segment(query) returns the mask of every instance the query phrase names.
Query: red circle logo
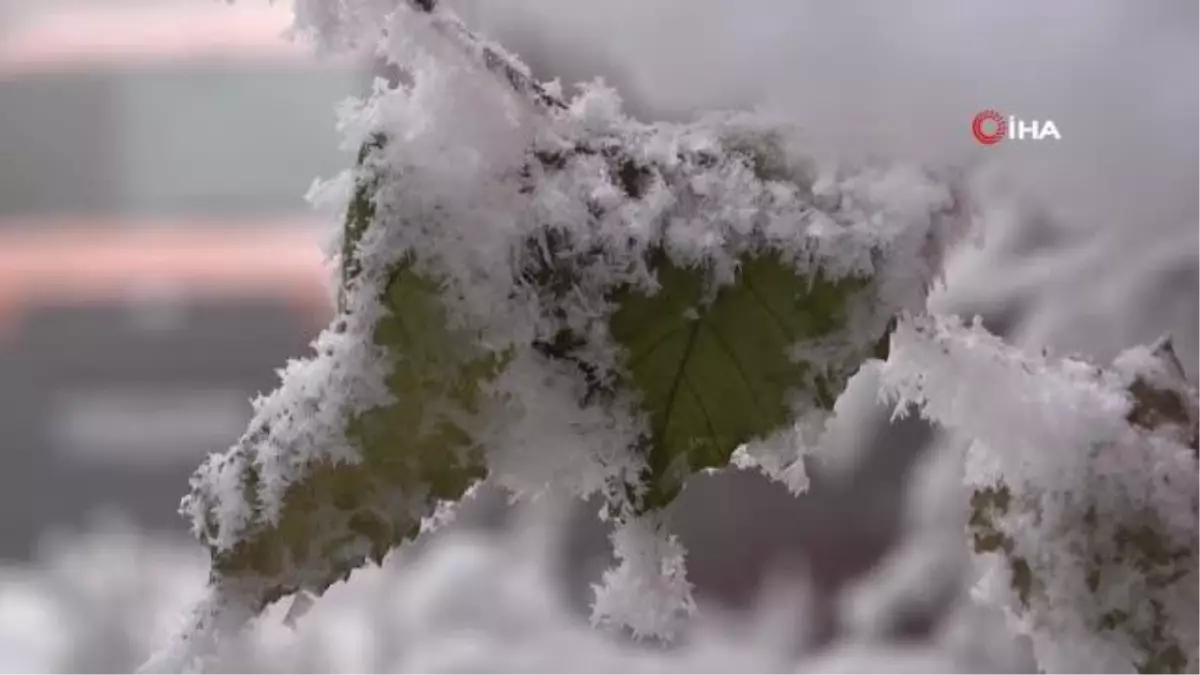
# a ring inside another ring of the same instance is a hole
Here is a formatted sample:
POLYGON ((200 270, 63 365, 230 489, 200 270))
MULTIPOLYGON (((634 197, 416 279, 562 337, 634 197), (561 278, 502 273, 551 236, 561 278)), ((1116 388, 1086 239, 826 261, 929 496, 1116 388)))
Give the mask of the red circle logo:
POLYGON ((979 143, 986 145, 993 145, 1004 139, 1007 133, 1007 121, 998 111, 988 109, 978 113, 974 118, 972 124, 972 133, 979 143))

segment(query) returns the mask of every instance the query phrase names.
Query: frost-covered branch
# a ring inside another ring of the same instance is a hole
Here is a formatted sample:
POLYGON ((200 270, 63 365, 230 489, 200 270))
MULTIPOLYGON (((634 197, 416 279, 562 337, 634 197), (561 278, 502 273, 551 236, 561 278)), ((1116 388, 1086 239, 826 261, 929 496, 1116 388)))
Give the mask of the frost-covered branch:
POLYGON ((439 0, 407 0, 414 10, 430 15, 433 28, 465 54, 481 62, 484 67, 536 105, 552 109, 565 109, 567 105, 560 94, 552 91, 536 80, 529 69, 520 59, 504 50, 499 44, 487 41, 470 31, 460 19, 451 12, 445 10, 439 0))
POLYGON ((1005 344, 978 326, 924 317, 902 321, 893 337, 892 353, 882 375, 885 391, 902 415, 913 404, 922 415, 972 440, 967 453, 967 481, 972 487, 970 531, 973 548, 992 572, 979 591, 985 599, 1008 608, 1019 631, 1032 636, 1041 668, 1055 672, 1192 672, 1197 666, 1198 526, 1197 395, 1186 379, 1169 340, 1127 350, 1105 369, 1076 358, 1031 357, 1005 344))

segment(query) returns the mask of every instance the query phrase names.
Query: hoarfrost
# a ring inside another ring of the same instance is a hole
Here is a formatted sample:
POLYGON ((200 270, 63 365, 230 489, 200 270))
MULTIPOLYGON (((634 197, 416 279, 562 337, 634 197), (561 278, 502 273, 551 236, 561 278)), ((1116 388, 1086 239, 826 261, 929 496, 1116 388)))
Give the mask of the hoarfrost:
POLYGON ((1039 664, 1045 669, 1117 671, 1193 668, 1196 664, 1197 518, 1200 489, 1195 440, 1196 394, 1185 380, 1167 340, 1125 351, 1110 368, 1100 368, 1078 359, 1026 354, 986 333, 979 324, 965 325, 954 319, 905 318, 894 335, 891 355, 883 373, 884 393, 902 415, 913 405, 925 416, 971 440, 966 453, 966 482, 973 489, 971 531, 984 574, 977 591, 979 598, 1007 609, 1017 630, 1031 637, 1039 664))
MULTIPOLYGON (((316 356, 289 364, 277 391, 257 401, 252 428, 233 451, 201 468, 184 508, 198 532, 218 550, 229 550, 251 520, 276 524, 287 489, 314 463, 355 462, 356 451, 344 436, 345 422, 356 414, 396 401, 383 382, 389 358, 369 337, 384 311, 377 299, 390 273, 403 260, 425 278, 438 279, 451 326, 473 331, 490 350, 511 355, 505 370, 491 386, 501 401, 476 435, 494 440, 489 460, 500 483, 529 494, 554 481, 587 495, 637 464, 622 448, 641 423, 629 405, 566 411, 572 382, 528 347, 566 327, 587 338, 586 361, 611 371, 621 356, 603 326, 612 309, 604 294, 620 286, 655 292, 658 283, 645 262, 648 251, 659 246, 679 265, 711 268, 717 285, 732 281, 742 254, 775 250, 801 274, 829 279, 866 275, 878 278, 880 293, 852 310, 849 330, 823 351, 813 344, 806 355, 824 360, 850 356, 883 331, 888 318, 901 309, 919 309, 936 271, 929 245, 943 246, 962 226, 948 182, 918 167, 861 166, 816 170, 811 159, 788 151, 787 128, 747 113, 711 114, 691 124, 644 124, 623 114, 619 96, 601 83, 584 86, 576 97, 557 106, 515 58, 471 35, 448 11, 423 12, 406 3, 363 2, 332 5, 298 3, 297 26, 328 46, 345 46, 352 31, 375 31, 379 53, 407 71, 404 83, 378 84, 368 99, 345 107, 341 124, 354 139, 377 133, 388 142, 365 155, 359 174, 384 177, 369 196, 375 216, 351 250, 358 268, 338 323, 314 342, 316 356), (525 281, 529 262, 521 247, 528 241, 543 241, 543 254, 573 263, 570 291, 549 298, 525 281), (810 192, 814 171, 824 177, 819 201, 810 192), (246 485, 247 466, 258 482, 246 485)), ((347 175, 314 189, 313 198, 327 206, 352 198, 347 175)), ((805 478, 793 468, 790 483, 802 488, 805 478)))

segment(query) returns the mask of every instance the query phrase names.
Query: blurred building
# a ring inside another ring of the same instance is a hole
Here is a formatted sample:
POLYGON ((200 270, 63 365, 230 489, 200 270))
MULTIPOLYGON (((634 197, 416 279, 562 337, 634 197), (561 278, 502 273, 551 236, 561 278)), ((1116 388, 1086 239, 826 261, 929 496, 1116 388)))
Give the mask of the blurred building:
POLYGON ((8 3, 0 14, 0 440, 0 557, 26 558, 45 526, 74 524, 105 505, 129 512, 144 526, 182 528, 175 511, 188 475, 205 453, 226 448, 245 428, 254 394, 274 388, 274 369, 304 352, 308 342, 327 321, 332 307, 320 244, 330 224, 320 222, 303 197, 313 181, 349 166, 354 155, 340 150, 334 105, 368 86, 369 70, 351 62, 315 61, 307 47, 284 39, 292 15, 286 3, 94 2, 8 3))

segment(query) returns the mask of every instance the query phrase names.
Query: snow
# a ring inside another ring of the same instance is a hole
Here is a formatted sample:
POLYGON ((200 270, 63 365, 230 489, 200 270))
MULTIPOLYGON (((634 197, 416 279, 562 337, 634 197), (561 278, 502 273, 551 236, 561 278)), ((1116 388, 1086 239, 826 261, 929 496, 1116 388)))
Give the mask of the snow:
MULTIPOLYGON (((553 571, 561 542, 560 506, 547 502, 524 508, 510 527, 493 532, 445 530, 424 548, 391 557, 382 567, 362 570, 351 583, 335 586, 290 627, 287 602, 272 607, 240 634, 222 642, 208 670, 220 672, 895 672, 899 668, 933 667, 913 672, 1022 672, 1024 664, 997 650, 993 624, 964 605, 962 617, 950 629, 921 642, 897 642, 869 632, 856 633, 819 650, 804 646, 804 614, 796 614, 810 592, 802 586, 783 582, 764 588, 761 601, 745 612, 713 607, 688 628, 686 638, 671 648, 633 643, 608 631, 598 630, 566 604, 553 571)), ((200 549, 177 540, 136 532, 119 523, 100 523, 85 531, 65 533, 33 566, 0 571, 0 639, 7 647, 0 655, 0 670, 7 672, 72 672, 102 668, 125 673, 156 647, 204 590, 207 563, 200 549)), ((884 601, 876 608, 882 616, 901 609, 884 601)))
POLYGON ((674 638, 686 619, 696 612, 691 585, 686 579, 685 553, 675 537, 666 532, 660 515, 648 515, 624 523, 615 530, 612 538, 615 555, 620 561, 617 567, 605 573, 602 583, 595 588, 596 595, 593 607, 592 621, 594 625, 627 628, 635 638, 655 637, 670 641, 674 638))

